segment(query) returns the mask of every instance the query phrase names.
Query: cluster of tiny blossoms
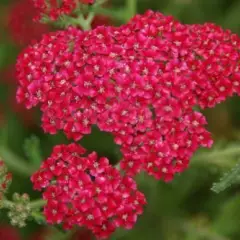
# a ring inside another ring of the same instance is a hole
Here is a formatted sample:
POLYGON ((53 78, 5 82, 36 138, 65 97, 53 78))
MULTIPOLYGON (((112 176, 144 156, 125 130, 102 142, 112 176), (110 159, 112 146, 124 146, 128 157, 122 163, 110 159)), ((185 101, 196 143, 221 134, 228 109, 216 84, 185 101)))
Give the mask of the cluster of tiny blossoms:
MULTIPOLYGON (((24 103, 27 108, 31 108, 39 104, 42 112, 42 127, 46 133, 55 134, 61 129, 68 138, 77 141, 91 132, 92 125, 97 125, 100 130, 112 134, 122 153, 121 167, 127 177, 121 178, 118 172, 106 163, 107 169, 101 172, 99 179, 105 179, 110 168, 116 180, 129 187, 130 178, 141 171, 145 171, 156 178, 171 181, 176 173, 184 171, 188 166, 190 158, 199 147, 210 147, 213 141, 209 132, 205 129, 206 119, 201 113, 193 110, 195 105, 202 108, 213 107, 235 93, 240 94, 239 50, 240 44, 238 36, 213 24, 195 25, 184 25, 172 18, 157 12, 148 11, 143 15, 138 15, 125 25, 118 27, 106 27, 102 26, 90 31, 83 31, 73 28, 44 35, 41 41, 25 49, 20 55, 17 62, 17 77, 20 85, 17 94, 18 101, 24 103)), ((72 200, 72 194, 69 178, 82 181, 81 176, 69 173, 71 168, 76 170, 77 164, 68 160, 72 149, 59 161, 52 156, 32 178, 36 189, 47 188, 43 196, 49 201, 45 211, 49 222, 56 223, 62 222, 69 227, 73 224, 85 225, 94 231, 96 235, 109 233, 117 226, 127 226, 122 223, 118 223, 117 219, 123 220, 129 215, 121 214, 116 209, 107 217, 103 218, 103 210, 95 211, 87 205, 86 213, 81 208, 85 208, 84 202, 77 205, 72 200), (101 231, 96 230, 100 225, 105 226, 101 231), (67 178, 58 180, 58 174, 67 178), (55 198, 59 193, 62 197, 55 198), (62 174, 62 168, 67 170, 62 174), (50 209, 57 209, 53 213, 50 209)), ((83 175, 95 188, 98 183, 98 175, 94 175, 91 167, 86 165, 83 175)), ((96 154, 91 154, 85 157, 87 163, 93 157, 96 164, 96 154)), ((76 196, 80 195, 83 200, 87 183, 76 196)), ((93 198, 89 203, 95 205, 99 198, 93 198)))
POLYGON ((53 134, 62 129, 66 135, 76 141, 81 139, 85 134, 90 134, 92 125, 97 125, 101 131, 109 132, 113 134, 116 143, 120 145, 123 158, 120 165, 128 174, 133 175, 144 170, 158 179, 162 178, 166 181, 171 180, 175 173, 181 172, 188 166, 189 160, 199 146, 210 147, 212 143, 211 137, 204 127, 206 123, 205 117, 200 113, 192 110, 193 106, 199 105, 203 108, 212 107, 234 93, 240 90, 240 75, 238 71, 238 53, 239 39, 234 35, 212 24, 198 25, 182 25, 171 17, 149 11, 143 15, 138 15, 127 24, 120 27, 99 27, 91 31, 85 32, 73 28, 44 35, 40 42, 33 45, 24 50, 17 60, 17 75, 20 85, 17 94, 18 101, 25 103, 26 107, 30 108, 40 103, 42 112, 42 126, 45 132, 53 134))
POLYGON ((94 0, 47 0, 31 0, 33 3, 34 7, 38 10, 38 14, 35 19, 42 20, 40 19, 44 16, 46 16, 50 17, 51 20, 56 20, 62 15, 68 15, 73 13, 73 11, 77 9, 80 5, 81 4, 92 4, 96 1, 94 0))
POLYGON ((76 144, 60 145, 54 147, 52 155, 48 159, 44 161, 39 171, 32 176, 32 180, 34 184, 34 188, 38 190, 45 189, 43 196, 47 201, 44 211, 47 222, 51 224, 63 224, 64 229, 68 229, 75 225, 84 226, 93 231, 96 236, 100 238, 106 238, 118 227, 123 227, 127 229, 132 228, 136 221, 138 215, 142 213, 146 201, 144 195, 137 190, 137 186, 135 182, 131 177, 125 176, 121 176, 119 171, 109 164, 108 158, 103 157, 98 159, 97 154, 94 152, 89 154, 80 146, 76 144))

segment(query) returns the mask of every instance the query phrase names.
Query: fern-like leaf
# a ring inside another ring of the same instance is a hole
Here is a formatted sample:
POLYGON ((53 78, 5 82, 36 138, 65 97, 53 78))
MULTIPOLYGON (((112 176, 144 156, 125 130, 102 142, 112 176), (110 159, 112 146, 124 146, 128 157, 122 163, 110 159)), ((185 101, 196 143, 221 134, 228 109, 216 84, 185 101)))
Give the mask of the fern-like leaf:
POLYGON ((213 184, 211 190, 217 193, 221 193, 219 192, 223 191, 238 181, 240 174, 240 163, 239 163, 234 167, 229 171, 230 172, 225 173, 223 177, 221 178, 219 182, 213 184))

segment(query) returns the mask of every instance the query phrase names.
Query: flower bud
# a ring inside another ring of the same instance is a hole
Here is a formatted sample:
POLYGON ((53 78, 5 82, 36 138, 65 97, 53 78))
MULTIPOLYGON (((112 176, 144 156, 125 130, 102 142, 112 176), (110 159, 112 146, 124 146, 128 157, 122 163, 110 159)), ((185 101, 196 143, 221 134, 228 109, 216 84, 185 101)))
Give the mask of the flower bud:
POLYGON ((8 216, 11 220, 11 224, 15 226, 22 227, 26 226, 26 221, 30 215, 31 213, 30 200, 28 194, 24 193, 25 194, 21 195, 18 193, 14 193, 13 196, 13 202, 11 206, 9 206, 9 209, 8 216))

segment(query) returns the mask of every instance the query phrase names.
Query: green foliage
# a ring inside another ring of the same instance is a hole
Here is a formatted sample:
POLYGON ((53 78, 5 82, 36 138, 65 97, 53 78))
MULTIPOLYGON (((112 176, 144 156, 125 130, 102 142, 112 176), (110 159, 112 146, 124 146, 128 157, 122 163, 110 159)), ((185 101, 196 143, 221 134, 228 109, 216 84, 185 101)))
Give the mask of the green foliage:
POLYGON ((30 162, 33 167, 39 167, 41 162, 42 162, 43 158, 41 154, 40 142, 39 138, 34 135, 29 138, 25 140, 24 145, 24 149, 25 153, 28 158, 30 162))
POLYGON ((237 181, 239 176, 240 176, 240 166, 239 162, 236 166, 231 169, 232 170, 228 172, 224 174, 224 175, 220 180, 219 182, 213 184, 211 190, 217 193, 221 193, 219 192, 223 191, 229 187, 237 181))
POLYGON ((238 194, 234 194, 221 203, 221 207, 220 207, 213 224, 213 229, 223 235, 228 237, 228 239, 232 239, 235 240, 239 239, 239 235, 240 211, 240 203, 239 205, 240 195, 238 194))

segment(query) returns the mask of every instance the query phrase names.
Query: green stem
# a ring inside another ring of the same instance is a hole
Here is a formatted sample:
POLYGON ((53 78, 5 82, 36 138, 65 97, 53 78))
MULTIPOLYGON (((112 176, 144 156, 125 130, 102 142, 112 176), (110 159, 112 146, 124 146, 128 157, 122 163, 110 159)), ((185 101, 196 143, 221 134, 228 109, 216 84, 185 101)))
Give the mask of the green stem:
POLYGON ((132 17, 136 15, 137 11, 137 0, 126 0, 126 19, 127 21, 132 18, 132 17))
POLYGON ((90 12, 88 15, 87 20, 86 18, 86 22, 90 27, 91 29, 91 25, 95 16, 95 13, 94 12, 90 12))
MULTIPOLYGON (((83 30, 88 31, 86 30, 91 30, 91 28, 92 22, 95 16, 95 12, 90 9, 90 12, 89 10, 88 15, 86 19, 85 19, 83 14, 81 12, 79 15, 76 21, 74 22, 78 25, 80 25, 83 30)), ((100 6, 106 2, 106 0, 100 0, 96 2, 93 6, 93 8, 96 7, 100 6)))
POLYGON ((31 216, 38 224, 42 224, 46 223, 46 221, 45 217, 42 213, 38 212, 33 212, 32 211, 31 216))
MULTIPOLYGON (((46 200, 40 199, 36 199, 38 200, 31 201, 30 204, 31 209, 38 209, 42 207, 46 204, 46 200)), ((15 203, 9 200, 5 199, 2 202, 3 207, 6 208, 10 208, 8 207, 12 205, 15 203)))
POLYGON ((3 160, 9 168, 9 169, 13 171, 21 174, 25 176, 30 176, 35 170, 32 166, 28 166, 30 165, 23 159, 22 159, 18 156, 12 152, 6 147, 0 146, 0 155, 3 160))
POLYGON ((111 18, 124 23, 130 19, 130 18, 136 14, 136 1, 138 0, 131 0, 127 1, 126 7, 118 9, 106 8, 102 6, 107 0, 100 0, 90 7, 86 8, 84 8, 76 12, 76 13, 78 17, 76 18, 65 15, 61 16, 61 18, 56 22, 51 21, 49 18, 45 17, 43 20, 44 23, 50 23, 56 26, 62 27, 75 26, 79 26, 85 31, 91 30, 91 28, 92 22, 95 16, 95 14, 98 14, 106 16, 111 17, 111 18), (87 18, 83 17, 87 15, 87 18))
POLYGON ((232 156, 232 157, 239 154, 240 156, 240 147, 236 145, 237 146, 232 146, 232 147, 221 150, 219 149, 215 151, 208 152, 202 153, 197 154, 193 159, 192 163, 194 164, 198 164, 207 163, 205 162, 211 163, 224 167, 232 167, 233 163, 230 161, 224 161, 221 159, 228 157, 232 156))
POLYGON ((84 14, 79 14, 78 18, 74 19, 74 18, 71 19, 71 23, 74 25, 77 25, 81 27, 82 29, 82 30, 86 31, 91 29, 91 23, 86 20, 83 15, 84 14))
POLYGON ((96 7, 93 6, 91 10, 96 13, 100 15, 103 15, 109 17, 113 19, 121 22, 125 22, 124 11, 123 9, 116 9, 104 8, 100 6, 96 6, 96 7))
POLYGON ((43 207, 46 203, 46 200, 40 199, 35 200, 30 202, 30 207, 33 209, 39 208, 43 207))

